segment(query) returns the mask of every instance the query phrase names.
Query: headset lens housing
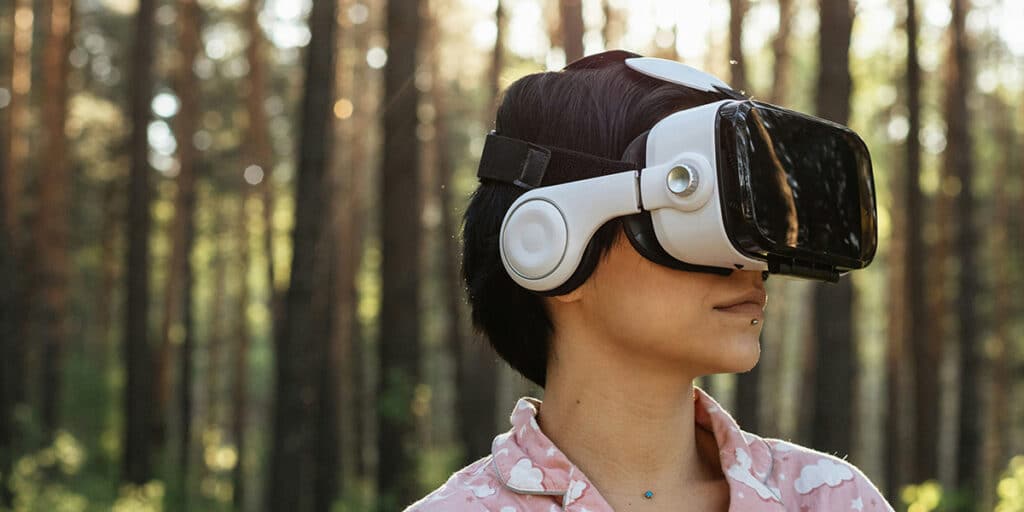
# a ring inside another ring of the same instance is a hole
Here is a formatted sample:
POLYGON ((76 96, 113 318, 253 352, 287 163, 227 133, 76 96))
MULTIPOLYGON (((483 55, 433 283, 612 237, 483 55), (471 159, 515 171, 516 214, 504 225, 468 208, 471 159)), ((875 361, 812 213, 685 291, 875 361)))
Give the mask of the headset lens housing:
POLYGON ((724 105, 719 111, 717 121, 718 170, 724 222, 732 244, 745 254, 788 268, 793 265, 807 269, 828 268, 841 272, 866 267, 873 258, 877 244, 877 222, 874 187, 869 153, 865 144, 852 130, 837 124, 760 102, 744 101, 724 105))

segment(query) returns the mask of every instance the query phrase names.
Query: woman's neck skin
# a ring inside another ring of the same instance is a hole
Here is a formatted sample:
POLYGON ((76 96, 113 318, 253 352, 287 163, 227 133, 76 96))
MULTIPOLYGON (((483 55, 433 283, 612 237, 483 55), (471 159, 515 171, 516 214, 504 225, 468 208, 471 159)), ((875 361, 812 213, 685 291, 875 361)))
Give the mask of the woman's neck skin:
POLYGON ((570 304, 560 304, 559 327, 552 344, 555 352, 549 362, 544 398, 538 418, 541 429, 591 481, 612 505, 648 506, 641 496, 650 489, 659 503, 678 493, 694 497, 694 491, 723 481, 716 445, 712 434, 695 426, 693 395, 693 372, 680 371, 679 367, 622 349, 621 344, 586 321, 581 311, 570 304))

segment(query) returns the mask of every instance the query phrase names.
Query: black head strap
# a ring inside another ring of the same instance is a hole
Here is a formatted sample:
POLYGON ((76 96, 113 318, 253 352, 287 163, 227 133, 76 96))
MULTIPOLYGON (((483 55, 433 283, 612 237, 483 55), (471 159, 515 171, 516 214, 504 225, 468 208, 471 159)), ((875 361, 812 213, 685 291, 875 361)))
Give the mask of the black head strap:
POLYGON ((489 179, 511 184, 527 189, 564 183, 625 171, 640 169, 637 165, 632 163, 607 159, 584 153, 556 147, 539 145, 517 139, 502 136, 492 131, 487 137, 481 158, 477 176, 482 179, 489 179), (555 173, 548 173, 548 169, 558 169, 555 173))

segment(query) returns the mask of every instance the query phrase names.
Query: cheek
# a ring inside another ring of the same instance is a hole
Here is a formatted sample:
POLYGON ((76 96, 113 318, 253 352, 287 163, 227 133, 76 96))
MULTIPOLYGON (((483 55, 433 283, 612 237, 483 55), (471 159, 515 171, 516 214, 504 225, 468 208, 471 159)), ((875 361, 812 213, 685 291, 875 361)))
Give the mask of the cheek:
POLYGON ((599 343, 608 343, 611 353, 674 367, 686 366, 703 374, 747 371, 755 364, 759 355, 759 343, 756 330, 724 318, 721 313, 713 310, 714 302, 723 288, 728 286, 721 276, 672 270, 648 261, 630 248, 616 247, 585 284, 584 299, 588 328, 600 334, 593 337, 599 343))
POLYGON ((603 276, 607 278, 595 282, 600 304, 596 311, 598 320, 622 342, 637 348, 644 347, 660 352, 657 348, 681 347, 683 340, 693 338, 702 339, 701 334, 710 328, 706 310, 710 308, 707 301, 710 289, 702 275, 672 270, 659 266, 646 260, 637 260, 616 268, 616 272, 603 276))
POLYGON ((684 348, 688 340, 703 340, 709 327, 709 320, 706 310, 707 290, 699 285, 700 279, 691 279, 692 275, 666 269, 658 279, 649 282, 652 291, 644 296, 649 312, 636 320, 646 325, 649 338, 644 340, 653 345, 661 345, 674 350, 684 348))

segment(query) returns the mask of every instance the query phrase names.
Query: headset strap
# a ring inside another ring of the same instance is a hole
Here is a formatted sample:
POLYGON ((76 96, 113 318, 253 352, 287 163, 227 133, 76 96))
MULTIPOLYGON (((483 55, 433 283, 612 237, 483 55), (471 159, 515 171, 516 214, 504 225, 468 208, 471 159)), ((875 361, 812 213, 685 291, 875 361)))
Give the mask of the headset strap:
POLYGON ((564 183, 611 174, 618 172, 638 169, 637 164, 607 159, 584 153, 556 147, 539 145, 521 140, 502 136, 493 131, 488 134, 481 158, 477 176, 482 179, 489 179, 511 184, 527 189, 564 183), (547 174, 548 169, 557 169, 556 173, 547 174))

